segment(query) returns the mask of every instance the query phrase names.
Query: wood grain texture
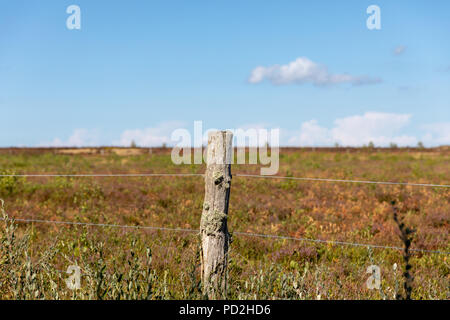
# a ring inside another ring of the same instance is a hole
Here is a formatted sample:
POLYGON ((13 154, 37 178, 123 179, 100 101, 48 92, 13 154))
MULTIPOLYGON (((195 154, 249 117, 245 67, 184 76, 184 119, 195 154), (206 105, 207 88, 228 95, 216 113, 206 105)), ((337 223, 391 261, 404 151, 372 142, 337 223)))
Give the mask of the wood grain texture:
POLYGON ((205 176, 205 195, 201 220, 202 266, 202 278, 203 292, 210 299, 219 299, 226 297, 226 290, 227 278, 226 280, 227 257, 230 241, 230 237, 227 226, 228 210, 229 203, 231 182, 232 138, 232 133, 228 131, 209 132, 208 140, 207 155, 206 159, 207 165, 205 176))

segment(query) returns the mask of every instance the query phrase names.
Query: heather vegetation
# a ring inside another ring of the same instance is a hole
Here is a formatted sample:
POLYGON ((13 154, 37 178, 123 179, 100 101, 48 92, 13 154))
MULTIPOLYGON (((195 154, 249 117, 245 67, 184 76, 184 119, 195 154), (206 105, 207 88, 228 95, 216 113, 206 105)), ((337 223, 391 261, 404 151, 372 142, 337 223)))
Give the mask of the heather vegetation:
MULTIPOLYGON (((229 229, 233 236, 229 254, 228 299, 393 299, 409 295, 414 299, 450 299, 450 255, 410 251, 407 261, 401 250, 342 245, 245 236, 241 232, 403 247, 410 234, 400 229, 393 217, 393 200, 396 215, 413 233, 410 249, 437 250, 449 253, 450 192, 448 188, 284 180, 241 177, 235 176, 232 181, 229 214, 229 229), (370 291, 366 286, 369 265, 378 265, 381 271, 381 288, 370 291), (404 285, 405 260, 410 266, 410 288, 404 285)), ((0 198, 4 200, 0 225, 0 299, 203 299, 200 280, 199 235, 193 232, 57 224, 40 222, 26 223, 22 219, 193 229, 199 228, 203 202, 204 183, 201 177, 42 177, 2 176, 0 180, 0 198), (71 264, 81 268, 81 288, 76 290, 68 289, 66 270, 71 264)), ((449 184, 450 170, 450 151, 443 149, 389 149, 365 148, 336 150, 283 149, 280 154, 280 176, 449 184)), ((33 173, 47 174, 172 173, 204 173, 204 165, 175 165, 171 162, 170 149, 106 149, 78 150, 38 150, 4 149, 0 151, 0 170, 3 175, 33 173)), ((232 173, 259 174, 259 165, 233 165, 232 173)))

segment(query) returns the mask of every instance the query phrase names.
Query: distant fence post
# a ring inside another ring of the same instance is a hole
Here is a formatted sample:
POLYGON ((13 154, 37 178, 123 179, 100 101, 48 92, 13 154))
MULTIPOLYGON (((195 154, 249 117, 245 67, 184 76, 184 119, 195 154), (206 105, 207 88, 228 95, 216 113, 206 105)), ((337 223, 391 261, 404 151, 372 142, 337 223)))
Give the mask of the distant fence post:
POLYGON ((228 258, 227 256, 230 237, 228 232, 227 223, 231 181, 231 164, 233 155, 232 140, 232 133, 228 131, 209 132, 206 161, 207 164, 205 176, 205 195, 201 220, 200 228, 202 248, 201 257, 201 268, 203 292, 207 295, 209 299, 216 299, 225 298, 227 281, 226 276, 226 271, 228 258))

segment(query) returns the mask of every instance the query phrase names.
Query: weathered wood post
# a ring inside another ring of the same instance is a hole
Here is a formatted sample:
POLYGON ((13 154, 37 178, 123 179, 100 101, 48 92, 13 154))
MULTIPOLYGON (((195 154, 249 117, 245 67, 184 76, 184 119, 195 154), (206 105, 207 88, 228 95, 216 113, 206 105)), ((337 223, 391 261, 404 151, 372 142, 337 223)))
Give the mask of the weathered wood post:
POLYGON ((231 164, 233 155, 232 142, 232 133, 228 131, 209 132, 206 160, 207 165, 205 176, 205 195, 200 227, 202 247, 201 260, 201 268, 203 292, 211 299, 225 298, 226 294, 226 271, 228 258, 227 256, 229 245, 230 236, 228 232, 227 221, 231 181, 231 164))

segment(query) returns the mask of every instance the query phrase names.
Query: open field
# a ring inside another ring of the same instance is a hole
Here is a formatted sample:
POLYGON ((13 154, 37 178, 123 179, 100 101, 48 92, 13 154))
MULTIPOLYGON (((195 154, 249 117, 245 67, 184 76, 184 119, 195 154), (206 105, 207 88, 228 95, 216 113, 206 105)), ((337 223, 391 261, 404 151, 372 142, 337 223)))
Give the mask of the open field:
MULTIPOLYGON (((202 298, 199 282, 199 239, 195 232, 18 222, 14 240, 11 228, 6 229, 2 220, 0 233, 3 243, 0 249, 0 298, 113 299, 117 298, 188 299, 202 298), (78 264, 82 271, 81 290, 68 290, 65 283, 67 266, 78 264)), ((416 229, 412 248, 450 252, 449 230, 450 220, 450 188, 320 182, 234 177, 232 182, 228 224, 230 232, 240 232, 402 247, 393 218, 391 200, 395 202, 407 225, 416 229)), ((256 237, 234 234, 231 246, 228 280, 228 299, 393 299, 395 294, 402 291, 402 252, 398 250, 256 237), (381 290, 368 290, 366 268, 374 264, 381 268, 381 290)), ((199 229, 205 185, 201 176, 186 177, 0 177, 0 198, 5 201, 4 210, 13 218, 123 225, 199 229)), ((279 176, 424 183, 448 185, 450 181, 450 152, 449 148, 423 149, 313 149, 281 149, 279 176)), ((79 149, 0 149, 0 170, 2 174, 204 173, 204 165, 172 165, 169 149, 84 148, 79 149)), ((412 297, 416 299, 450 299, 450 262, 448 254, 414 252, 411 262, 414 277, 412 297)), ((259 174, 259 165, 232 165, 232 174, 259 174)))

